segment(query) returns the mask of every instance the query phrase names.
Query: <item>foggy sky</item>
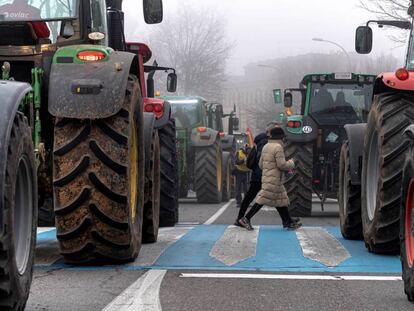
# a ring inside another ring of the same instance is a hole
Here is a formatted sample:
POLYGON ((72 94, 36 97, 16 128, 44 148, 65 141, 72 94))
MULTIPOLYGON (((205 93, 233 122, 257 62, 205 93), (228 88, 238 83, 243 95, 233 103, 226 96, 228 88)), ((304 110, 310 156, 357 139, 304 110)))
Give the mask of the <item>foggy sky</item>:
MULTIPOLYGON (((229 40, 236 43, 229 61, 227 70, 229 74, 243 74, 243 68, 247 63, 313 52, 337 52, 337 47, 326 43, 313 42, 311 38, 318 37, 336 42, 341 45, 348 51, 354 51, 354 42, 355 28, 375 16, 357 7, 359 0, 316 0, 312 1, 300 0, 258 0, 254 1, 246 0, 164 0, 164 18, 167 19, 184 5, 190 5, 197 8, 202 7, 214 10, 225 17, 228 23, 228 30, 229 40)), ((126 21, 127 39, 146 42, 149 29, 158 25, 144 25, 142 14, 142 0, 125 0, 124 7, 126 21)), ((403 61, 406 47, 399 47, 387 37, 387 34, 399 34, 396 30, 387 30, 374 28, 374 42, 373 55, 392 53, 403 61)))

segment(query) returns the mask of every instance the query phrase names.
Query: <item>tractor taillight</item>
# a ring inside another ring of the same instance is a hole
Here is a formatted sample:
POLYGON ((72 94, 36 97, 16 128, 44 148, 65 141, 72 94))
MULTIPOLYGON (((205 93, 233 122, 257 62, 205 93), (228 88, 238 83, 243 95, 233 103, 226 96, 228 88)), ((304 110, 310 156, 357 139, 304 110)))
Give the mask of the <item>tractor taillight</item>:
POLYGON ((401 68, 397 70, 395 74, 398 79, 402 81, 404 81, 408 79, 409 77, 409 71, 405 68, 401 68))
POLYGON ((199 133, 205 133, 207 130, 207 128, 205 127, 198 127, 197 130, 199 133))
POLYGON ((150 113, 154 112, 154 108, 153 105, 149 104, 146 104, 145 107, 144 111, 150 113))
POLYGON ((164 107, 162 104, 158 103, 146 102, 145 104, 144 111, 148 113, 154 113, 155 117, 158 119, 162 118, 164 113, 164 107))
POLYGON ((159 104, 153 104, 153 109, 155 113, 159 113, 163 112, 164 109, 163 105, 159 104))
POLYGON ((103 60, 108 56, 103 52, 102 51, 90 50, 85 50, 87 51, 82 51, 77 54, 77 58, 82 61, 89 62, 95 62, 103 60))
POLYGON ((288 127, 291 128, 300 128, 301 126, 301 122, 299 121, 289 121, 287 124, 288 127))

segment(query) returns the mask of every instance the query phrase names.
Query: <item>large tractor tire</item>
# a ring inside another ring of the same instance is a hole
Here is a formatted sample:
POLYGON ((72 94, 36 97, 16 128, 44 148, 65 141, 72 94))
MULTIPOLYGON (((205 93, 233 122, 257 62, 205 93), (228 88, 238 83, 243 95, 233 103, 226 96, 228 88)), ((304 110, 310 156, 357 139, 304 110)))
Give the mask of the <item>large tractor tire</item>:
POLYGON ((227 202, 230 200, 232 193, 233 184, 232 167, 232 160, 231 156, 232 156, 230 152, 223 152, 223 156, 222 165, 223 170, 222 174, 223 178, 222 201, 223 202, 227 202))
POLYGON ((294 159, 295 165, 294 173, 288 176, 287 177, 285 183, 286 190, 290 201, 290 212, 292 216, 306 217, 310 217, 312 212, 312 192, 313 160, 313 143, 304 144, 288 142, 286 148, 286 155, 287 159, 294 159))
POLYGON ((177 223, 178 217, 178 183, 177 150, 175 121, 174 119, 170 119, 167 125, 160 129, 159 130, 161 153, 161 189, 160 222, 160 227, 172 227, 177 223))
POLYGON ((402 196, 402 200, 400 210, 400 244, 402 268, 402 273, 404 284, 405 293, 410 301, 414 303, 414 149, 412 146, 410 153, 409 153, 404 166, 402 196))
POLYGON ((147 130, 151 132, 151 138, 149 142, 147 142, 145 147, 148 151, 146 160, 146 184, 143 225, 142 239, 143 243, 155 243, 158 237, 158 233, 160 216, 160 188, 161 184, 160 173, 160 145, 158 131, 152 128, 148 128, 147 130))
POLYGON ((106 119, 88 120, 58 119, 55 124, 54 143, 54 187, 57 236, 61 252, 66 263, 81 264, 100 264, 129 262, 136 258, 141 247, 143 218, 145 176, 144 132, 143 111, 138 79, 131 76, 128 82, 123 108, 115 115, 106 119))
POLYGON ((213 144, 207 147, 199 147, 196 149, 195 162, 195 184, 197 199, 198 203, 214 203, 212 204, 220 203, 222 199, 222 188, 223 184, 222 171, 222 151, 220 141, 218 138, 213 144))
POLYGON ((414 122, 414 96, 402 93, 391 93, 375 96, 368 119, 367 128, 364 143, 362 173, 362 208, 361 212, 362 218, 364 240, 369 251, 377 253, 393 253, 399 251, 399 226, 400 218, 399 209, 401 202, 401 187, 403 166, 409 145, 403 133, 407 126, 414 122))
POLYGON ((5 224, 4 229, 0 236, 0 310, 24 310, 29 294, 32 277, 36 239, 37 213, 37 192, 36 173, 31 131, 26 118, 21 113, 17 113, 15 117, 8 146, 2 146, 7 149, 6 173, 3 182, 4 188, 3 207, 2 217, 5 224))
POLYGON ((355 240, 362 240, 363 238, 362 230, 361 207, 361 185, 351 185, 351 169, 349 149, 349 142, 344 142, 342 146, 340 158, 339 185, 338 201, 339 205, 340 224, 341 232, 344 238, 355 240))

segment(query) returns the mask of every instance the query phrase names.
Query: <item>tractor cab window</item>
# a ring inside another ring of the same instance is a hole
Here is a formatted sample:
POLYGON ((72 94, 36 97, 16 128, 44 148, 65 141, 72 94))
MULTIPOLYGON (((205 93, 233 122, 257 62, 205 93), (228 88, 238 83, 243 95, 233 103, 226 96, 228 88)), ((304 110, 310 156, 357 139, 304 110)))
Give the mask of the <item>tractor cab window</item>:
POLYGON ((0 0, 0 21, 10 22, 19 21, 44 21, 51 20, 74 19, 77 13, 77 0, 0 0))
POLYGON ((408 70, 414 70, 414 30, 412 30, 411 33, 410 37, 410 41, 408 51, 407 64, 406 66, 408 70))
POLYGON ((334 84, 326 83, 322 84, 318 83, 312 83, 311 90, 310 109, 310 113, 319 124, 341 124, 339 125, 366 122, 372 97, 373 87, 371 84, 334 84))
POLYGON ((177 128, 188 128, 200 123, 201 119, 200 120, 199 103, 193 103, 189 104, 187 103, 171 103, 172 117, 174 117, 176 121, 177 128))

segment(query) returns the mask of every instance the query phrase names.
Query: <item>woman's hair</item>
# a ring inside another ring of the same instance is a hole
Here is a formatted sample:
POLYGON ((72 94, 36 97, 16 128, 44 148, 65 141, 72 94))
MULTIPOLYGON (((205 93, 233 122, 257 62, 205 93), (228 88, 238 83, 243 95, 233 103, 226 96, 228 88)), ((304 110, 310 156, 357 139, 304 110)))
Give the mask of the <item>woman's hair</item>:
POLYGON ((283 140, 281 139, 285 138, 285 134, 282 128, 280 127, 275 127, 270 130, 270 138, 275 139, 283 140))

